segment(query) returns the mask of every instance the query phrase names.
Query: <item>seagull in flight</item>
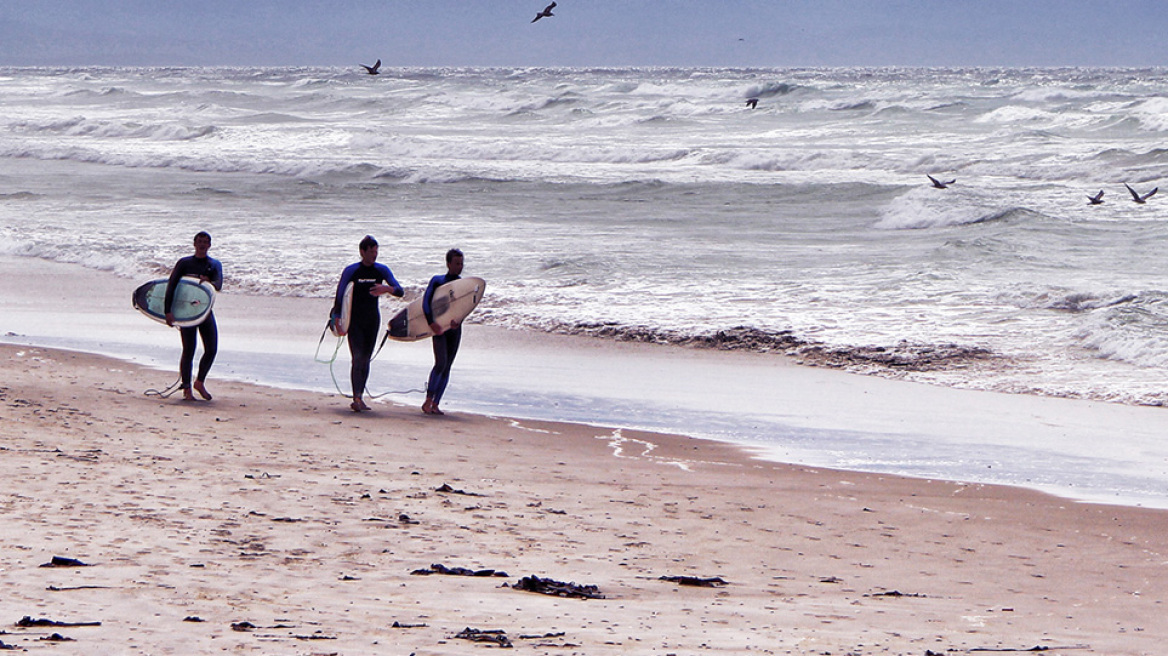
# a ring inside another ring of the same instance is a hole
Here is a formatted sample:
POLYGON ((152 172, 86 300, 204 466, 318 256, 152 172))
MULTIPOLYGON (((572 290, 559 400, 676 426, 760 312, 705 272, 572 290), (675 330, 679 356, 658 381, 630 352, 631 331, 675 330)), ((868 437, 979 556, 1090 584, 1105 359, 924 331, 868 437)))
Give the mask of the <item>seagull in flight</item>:
POLYGON ((370 66, 360 65, 366 70, 369 75, 379 75, 379 69, 382 63, 379 58, 374 65, 370 66))
POLYGON ((748 108, 752 109, 756 108, 760 98, 753 98, 753 97, 746 100, 746 105, 747 103, 748 108))
POLYGON ((1138 204, 1145 204, 1146 200, 1157 193, 1158 187, 1145 194, 1141 195, 1125 183, 1125 186, 1132 196, 1134 202, 1138 204))
POLYGON ((1092 196, 1087 196, 1091 205, 1097 205, 1105 203, 1103 202, 1104 191, 1100 190, 1096 195, 1092 196))
POLYGON ((926 175, 932 183, 933 187, 939 189, 945 189, 956 182, 956 178, 947 182, 942 182, 930 175, 926 175))
POLYGON ((535 17, 530 23, 533 23, 545 17, 551 17, 555 15, 551 11, 558 5, 554 1, 546 7, 540 12, 537 13, 535 17))

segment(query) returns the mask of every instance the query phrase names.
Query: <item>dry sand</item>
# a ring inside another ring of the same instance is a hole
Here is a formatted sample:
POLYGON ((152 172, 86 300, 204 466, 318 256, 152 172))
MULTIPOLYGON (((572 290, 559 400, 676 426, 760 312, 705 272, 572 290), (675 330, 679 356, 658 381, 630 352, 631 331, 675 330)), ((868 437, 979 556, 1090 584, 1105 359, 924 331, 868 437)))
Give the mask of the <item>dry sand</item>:
POLYGON ((1079 504, 1025 490, 795 467, 762 462, 731 446, 685 438, 458 414, 428 418, 413 407, 382 405, 373 413, 354 415, 343 398, 210 380, 214 401, 188 403, 142 396, 142 368, 94 355, 2 344, 0 351, 0 571, 0 642, 30 651, 63 654, 468 654, 502 647, 457 637, 465 628, 502 631, 516 650, 542 654, 937 654, 1041 648, 1060 654, 1161 654, 1168 621, 1162 598, 1168 586, 1164 511, 1079 504), (598 588, 604 599, 563 598, 514 589, 529 574, 598 588), (505 571, 493 577, 410 574, 433 565, 505 571), (724 587, 694 587, 661 580, 663 576, 721 577, 724 587), (24 619, 101 624, 92 626, 17 626, 24 619), (53 556, 77 559, 89 566, 47 568, 53 556))

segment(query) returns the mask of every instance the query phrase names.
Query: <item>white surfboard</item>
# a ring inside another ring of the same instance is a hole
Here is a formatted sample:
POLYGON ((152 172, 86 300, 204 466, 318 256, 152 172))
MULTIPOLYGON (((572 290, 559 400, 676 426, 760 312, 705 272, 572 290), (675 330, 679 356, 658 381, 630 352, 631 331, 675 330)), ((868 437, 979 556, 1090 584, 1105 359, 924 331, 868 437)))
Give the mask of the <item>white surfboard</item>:
MULTIPOLYGON (((466 277, 438 286, 431 301, 431 307, 435 321, 445 330, 451 328, 454 323, 461 323, 475 308, 482 298, 485 290, 485 280, 475 277, 466 277)), ((423 298, 418 298, 390 319, 388 337, 396 341, 409 342, 431 337, 433 333, 423 311, 423 298)))
POLYGON ((354 282, 349 282, 343 295, 341 306, 341 313, 339 317, 330 317, 329 328, 333 335, 339 337, 346 336, 351 320, 352 302, 354 286, 354 282))
MULTIPOLYGON (((183 277, 178 281, 172 306, 172 313, 175 319, 174 326, 182 328, 196 326, 202 323, 210 314, 215 298, 216 292, 213 286, 194 277, 183 277)), ((132 298, 133 306, 149 318, 161 323, 166 324, 165 299, 169 279, 163 278, 143 284, 134 291, 132 298)))

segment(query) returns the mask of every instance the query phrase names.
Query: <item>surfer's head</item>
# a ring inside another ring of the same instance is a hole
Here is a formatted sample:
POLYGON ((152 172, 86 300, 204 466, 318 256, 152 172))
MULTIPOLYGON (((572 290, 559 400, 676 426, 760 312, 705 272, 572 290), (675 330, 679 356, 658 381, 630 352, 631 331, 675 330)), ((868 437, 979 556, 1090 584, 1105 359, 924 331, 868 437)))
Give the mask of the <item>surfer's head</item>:
POLYGON ((453 248, 446 252, 446 262, 449 273, 455 276, 460 276, 462 272, 463 268, 464 257, 462 251, 456 248, 453 248))
POLYGON ((205 231, 201 231, 196 234, 193 241, 196 254, 197 257, 205 257, 207 251, 210 247, 212 242, 210 234, 205 231))
POLYGON ((372 266, 377 259, 379 246, 375 238, 367 234, 359 244, 362 263, 367 266, 372 266))

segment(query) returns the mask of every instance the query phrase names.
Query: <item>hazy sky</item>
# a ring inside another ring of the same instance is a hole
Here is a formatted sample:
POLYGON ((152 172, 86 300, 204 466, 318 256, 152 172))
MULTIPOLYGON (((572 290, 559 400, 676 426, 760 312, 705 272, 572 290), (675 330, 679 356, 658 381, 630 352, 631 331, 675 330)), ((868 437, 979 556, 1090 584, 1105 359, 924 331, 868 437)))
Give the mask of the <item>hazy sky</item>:
POLYGON ((530 23, 547 0, 0 0, 0 65, 128 65, 349 66, 381 59, 389 66, 1168 66, 1168 3, 1164 0, 583 0, 559 0, 553 17, 530 23))

